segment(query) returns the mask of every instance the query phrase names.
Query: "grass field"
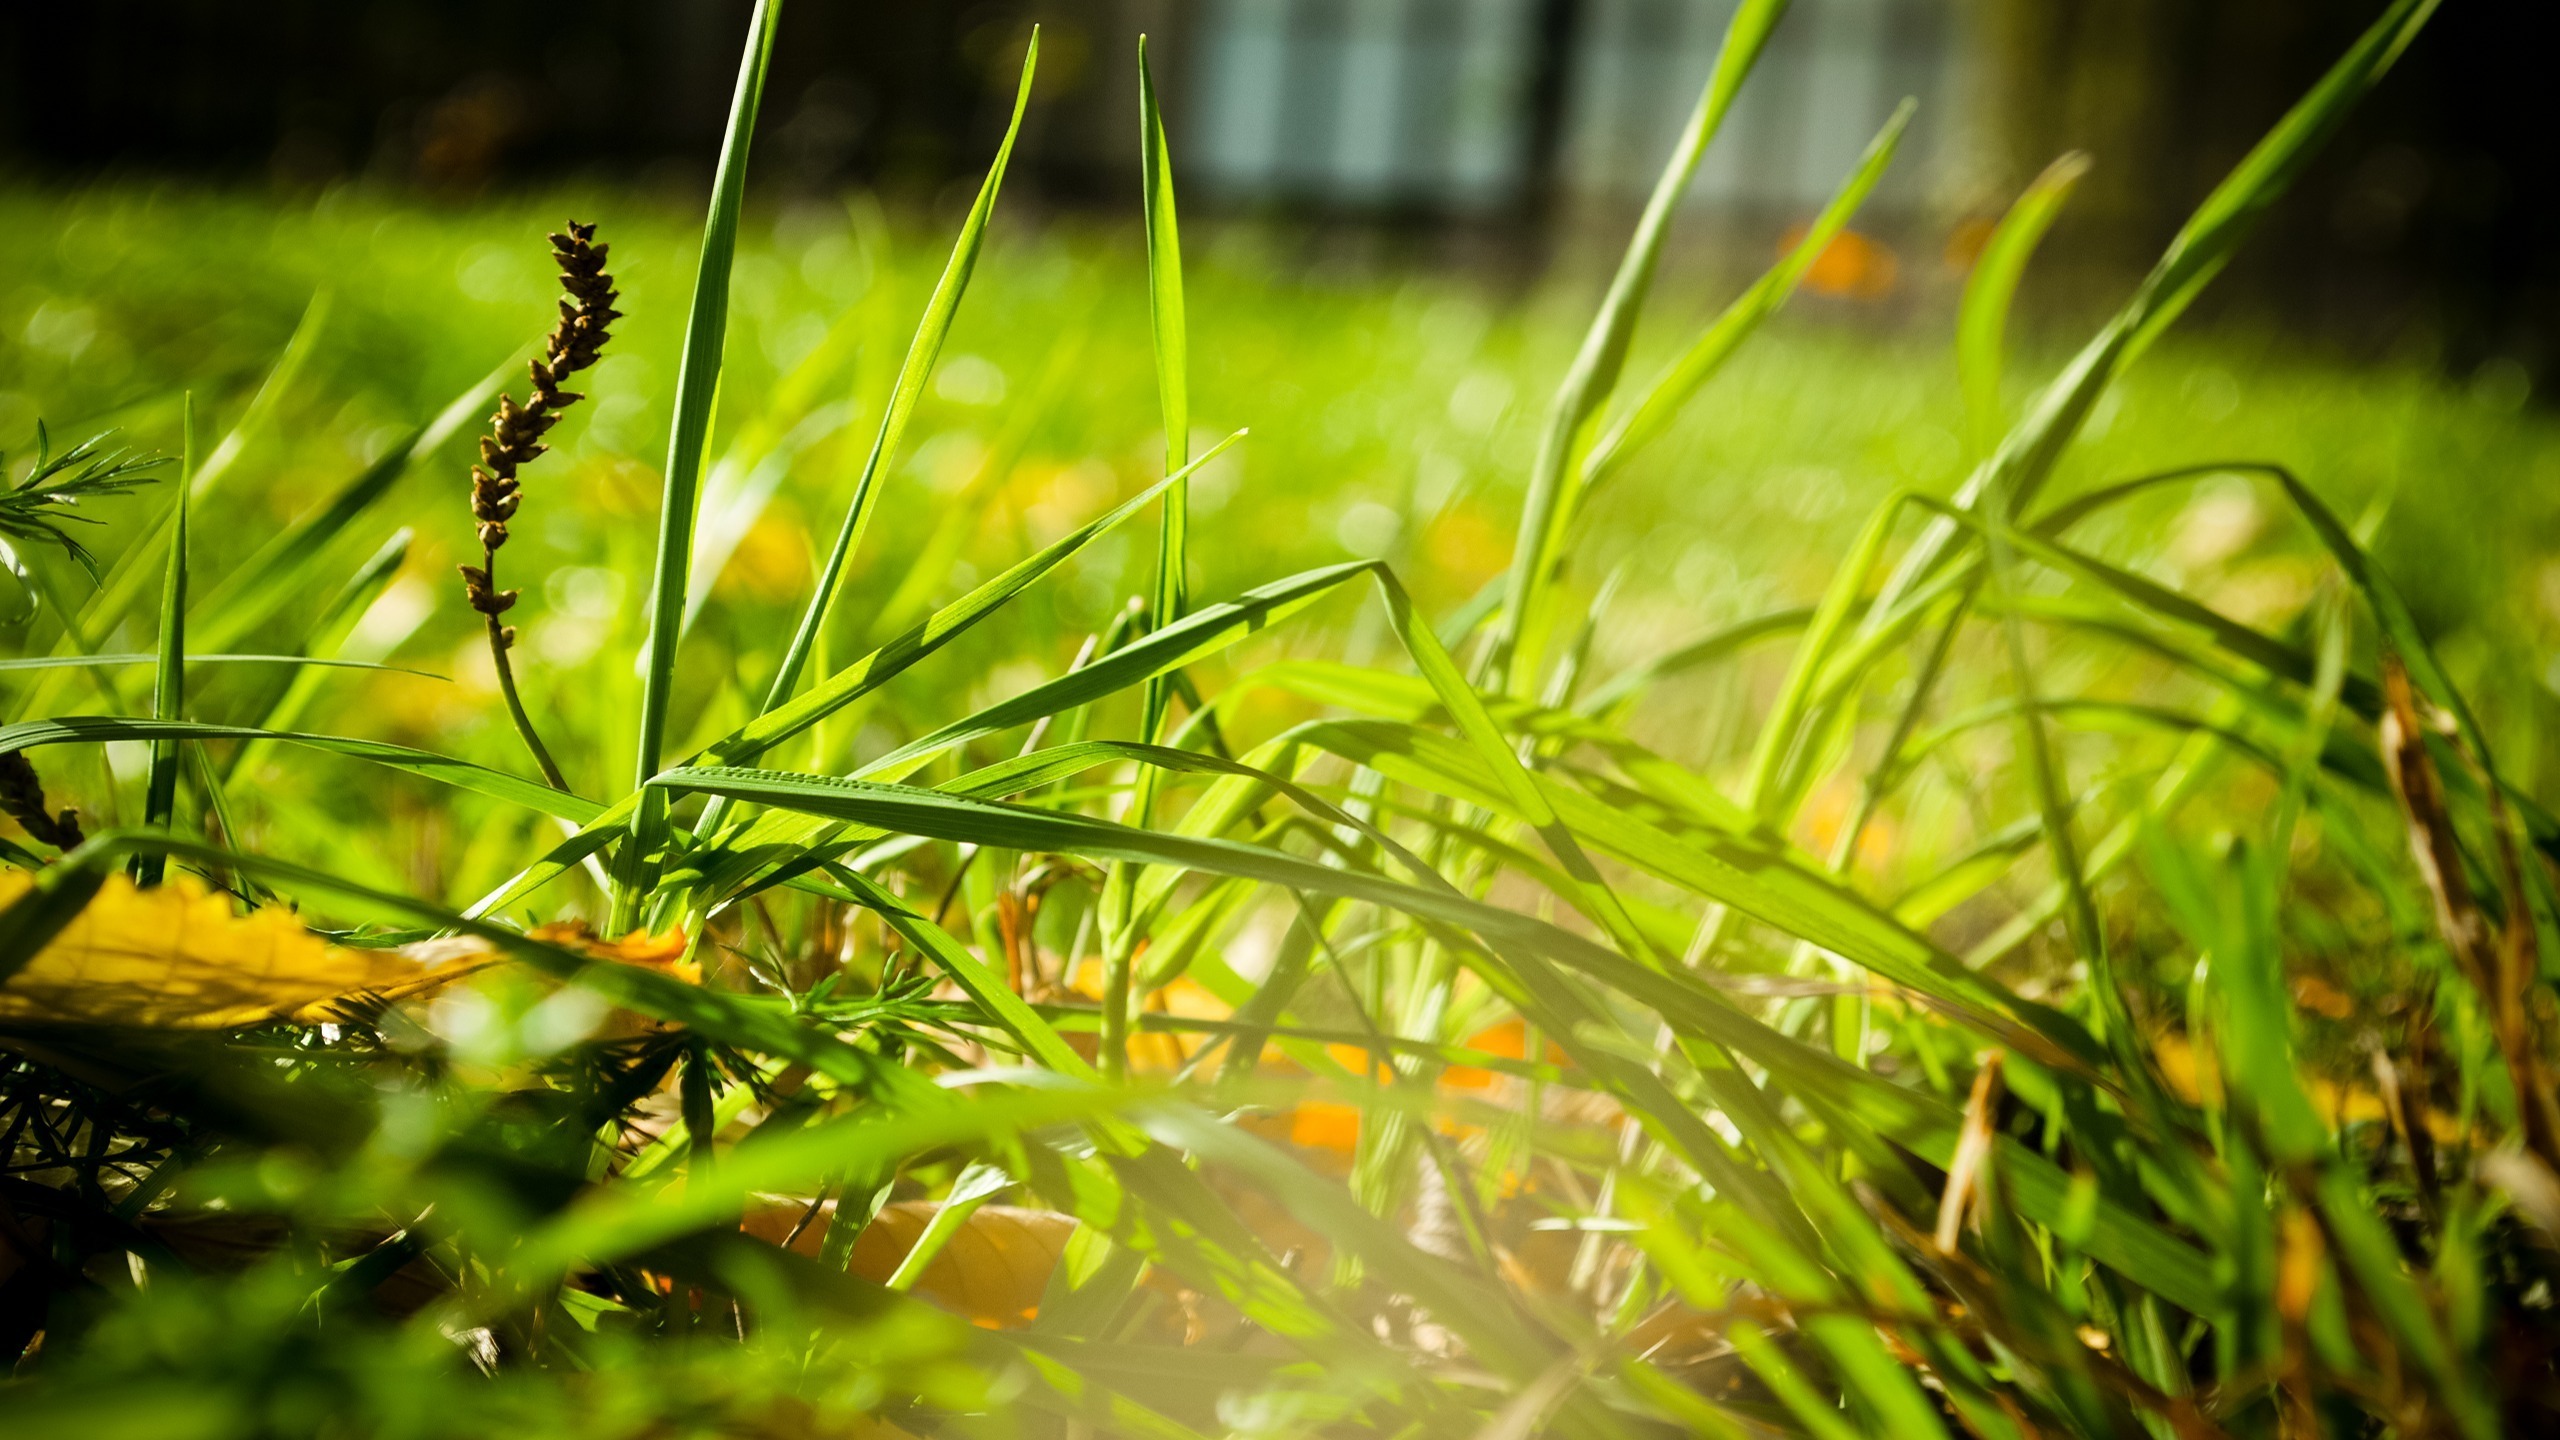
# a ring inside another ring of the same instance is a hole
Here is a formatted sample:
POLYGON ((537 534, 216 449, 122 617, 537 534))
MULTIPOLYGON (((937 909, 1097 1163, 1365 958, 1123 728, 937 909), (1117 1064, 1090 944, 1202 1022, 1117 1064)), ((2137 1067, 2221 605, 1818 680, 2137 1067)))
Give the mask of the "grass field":
MULTIPOLYGON (((238 420, 317 299, 313 343, 224 483, 225 522, 201 536, 200 568, 221 574, 527 343, 549 306, 540 236, 565 214, 605 221, 625 285, 623 341, 593 378, 593 411, 565 430, 513 552, 530 644, 562 680, 541 698, 605 777, 628 768, 614 687, 642 633, 635 591, 658 491, 686 279, 700 238, 665 202, 573 192, 454 207, 352 193, 298 201, 127 184, 85 192, 18 191, 0 200, 0 247, 17 284, 0 318, 0 431, 22 453, 40 416, 63 438, 115 426, 133 443, 175 453, 177 394, 194 387, 208 435, 238 420)), ((1199 593, 1218 596, 1339 558, 1387 557, 1433 609, 1455 607, 1506 564, 1536 429, 1590 293, 1580 284, 1509 297, 1458 277, 1381 273, 1330 283, 1295 273, 1263 243, 1205 228, 1192 288, 1196 431, 1254 433, 1194 488, 1199 593)), ((2283 459, 2348 515, 2370 515, 2379 549, 2465 675, 2495 677, 2513 765, 2545 764, 2532 696, 2560 629, 2550 557, 2560 546, 2560 428, 2507 395, 2403 367, 2353 368, 2246 334, 2172 339, 2113 393, 2064 467, 2061 490, 2209 459, 2283 459)), ((1897 485, 1947 493, 1968 468, 1947 320, 1877 335, 1853 302, 1809 298, 1692 406, 1676 437, 1596 501, 1577 554, 1582 583, 1625 572, 1601 667, 1635 665, 1721 626, 1815 598, 1866 512, 1897 485)), ((893 592, 958 495, 970 496, 950 579, 921 576, 906 601, 941 600, 1146 482, 1156 454, 1143 261, 1129 230, 1071 221, 1002 225, 855 577, 862 596, 893 592)), ((737 547, 717 586, 744 611, 721 631, 802 594, 942 256, 920 216, 891 220, 860 199, 751 217, 717 450, 742 500, 723 528, 737 547), (747 458, 780 451, 760 483, 743 483, 747 458)), ((513 750, 453 567, 469 541, 466 431, 403 475, 375 513, 416 533, 383 621, 404 631, 387 656, 453 683, 335 676, 314 700, 313 721, 363 716, 363 732, 501 759, 513 750)), ((2110 552, 2178 577, 2201 565, 2248 619, 2290 615, 2309 585, 2309 538, 2228 485, 2141 505, 2109 521, 2110 552)), ((876 720, 901 738, 901 705, 930 716, 1064 659, 1142 585, 1146 547, 1107 539, 1019 611, 1023 624, 909 677, 876 720)), ((1754 702, 1680 690, 1643 717, 1672 753, 1708 766, 1739 761, 1754 702)), ((1724 296, 1666 295, 1636 363, 1641 373, 1724 296)), ((1367 654, 1380 640, 1351 614, 1273 642, 1292 653, 1367 654)), ((457 898, 488 877, 383 855, 375 863, 457 898)), ((699 641, 753 667, 756 641, 719 632, 699 641)), ((342 569, 363 561, 379 532, 341 541, 342 569)), ((146 613, 111 649, 150 649, 146 613)), ((111 528, 146 518, 132 505, 96 510, 111 528)))
MULTIPOLYGON (((0 741, 0 1235, 0 1426, 14 1436, 1243 1437, 2216 1437, 2537 1433, 2560 1416, 2559 820, 2552 813, 2560 436, 2510 377, 2357 369, 2173 323, 2433 8, 2396 0, 2101 320, 2012 322, 2010 286, 2072 181, 2065 162, 2020 197, 1938 316, 1894 328, 1812 294, 1766 321, 1893 154, 1898 117, 1797 249, 1728 289, 1653 281, 1667 231, 1640 221, 1611 282, 1500 298, 1455 276, 1302 274, 1266 238, 1178 220, 1159 117, 1142 91, 1143 226, 1015 221, 997 204, 1010 138, 966 217, 746 203, 747 146, 777 4, 761 4, 709 218, 607 192, 440 206, 344 191, 310 203, 129 185, 0 195, 0 438, 27 437, 0 511, 18 566, 0 741), (159 459, 65 449, 106 426, 159 459)), ((1649 216, 1669 209, 1784 3, 1748 0, 1649 216)))

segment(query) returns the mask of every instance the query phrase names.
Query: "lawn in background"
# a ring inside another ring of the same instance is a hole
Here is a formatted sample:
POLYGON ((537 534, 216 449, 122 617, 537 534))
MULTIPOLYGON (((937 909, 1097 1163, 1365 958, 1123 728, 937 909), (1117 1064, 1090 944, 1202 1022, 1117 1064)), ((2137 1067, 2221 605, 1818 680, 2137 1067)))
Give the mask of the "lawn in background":
MULTIPOLYGON (((309 357, 198 523, 199 572, 217 576, 542 332, 554 294, 540 235, 567 215, 603 222, 630 319, 530 488, 507 561, 527 600, 514 616, 547 674, 533 706, 606 781, 628 765, 623 693, 643 622, 626 577, 645 573, 696 222, 647 195, 570 189, 453 206, 347 190, 312 199, 124 184, 0 195, 0 445, 21 460, 41 417, 61 442, 107 426, 174 453, 180 390, 192 384, 208 442, 237 420, 317 297, 328 307, 309 357)), ((1308 271, 1268 236, 1202 223, 1192 241, 1193 413, 1204 438, 1249 425, 1253 438, 1196 482, 1194 542, 1204 599, 1346 555, 1389 556, 1435 613, 1448 614, 1505 564, 1535 431, 1592 295, 1566 278, 1521 295, 1441 270, 1308 271)), ((2545 781, 2560 641, 2560 431, 2503 370, 2457 383, 2413 365, 2347 366, 2250 334, 2195 332, 2165 342, 2102 405, 2055 490, 2218 457, 2283 460, 2366 527, 2468 689, 2483 698, 2509 768, 2528 789, 2545 781)), ((1902 316, 1888 332, 1851 303, 1806 297, 1697 400, 1681 430, 1596 498, 1575 565, 1582 586, 1623 572, 1599 665, 1632 664, 1718 626, 1815 597, 1864 514, 1896 485, 1946 494, 1968 467, 1943 315, 1902 316)), ((884 605, 940 602, 1142 485, 1158 465, 1142 252, 1130 227, 1004 217, 861 557, 838 654, 851 654, 884 605), (909 574, 944 527, 952 563, 909 574)), ((755 212, 741 259, 708 528, 733 547, 692 644, 719 647, 759 686, 853 476, 942 251, 936 217, 888 215, 861 197, 755 212)), ((411 469, 380 509, 415 532, 402 579, 366 621, 393 659, 451 680, 333 673, 304 723, 518 763, 453 566, 469 549, 467 424, 435 462, 411 469)), ((2303 536, 2237 480, 2110 513, 2099 547, 2252 620, 2292 616, 2322 573, 2303 536)), ((921 668, 836 742, 852 752, 907 737, 902 712, 939 717, 1051 674, 1147 580, 1152 546, 1136 531, 1110 538, 1028 599, 1020 621, 921 668)), ((1638 728, 1673 753, 1713 765, 1746 749, 1758 698, 1725 674, 1666 687, 1638 728)), ((1377 654, 1375 618, 1344 604, 1334 622, 1292 626, 1255 652, 1377 654)), ((444 853, 367 856, 376 872, 456 894, 479 878, 459 837, 444 853)), ((93 547, 110 556, 157 501, 120 501, 93 547)), ((2054 350, 2027 326, 2013 372, 2014 404, 2054 350)), ((1702 316, 1725 297, 1701 284, 1656 306, 1663 317, 1702 316)), ((1642 333, 1635 374, 1683 339, 1669 317, 1642 333)), ((368 522, 345 545, 351 570, 389 525, 368 522)), ((708 734, 744 717, 698 710, 679 719, 708 734)), ((138 614, 122 648, 149 649, 148 614, 138 614)), ((338 838, 370 853, 362 826, 338 838)))

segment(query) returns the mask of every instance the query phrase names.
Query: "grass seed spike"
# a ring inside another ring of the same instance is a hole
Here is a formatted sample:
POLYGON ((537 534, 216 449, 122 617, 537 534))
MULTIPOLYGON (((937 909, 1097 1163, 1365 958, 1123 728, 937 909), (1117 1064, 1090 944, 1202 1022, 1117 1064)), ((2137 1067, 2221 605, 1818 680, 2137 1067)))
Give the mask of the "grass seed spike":
POLYGON ((519 471, 550 448, 541 439, 584 394, 562 388, 562 381, 595 364, 620 312, 612 307, 619 296, 605 267, 610 246, 594 242, 596 225, 572 220, 549 238, 561 270, 560 321, 547 339, 544 355, 530 362, 531 393, 522 407, 509 395, 501 395, 490 433, 479 440, 481 463, 472 469, 472 509, 483 554, 482 566, 460 565, 471 609, 485 617, 494 665, 512 720, 550 785, 565 790, 569 787, 521 703, 508 656, 517 632, 502 620, 521 592, 495 588, 495 554, 509 539, 508 524, 521 503, 519 471))

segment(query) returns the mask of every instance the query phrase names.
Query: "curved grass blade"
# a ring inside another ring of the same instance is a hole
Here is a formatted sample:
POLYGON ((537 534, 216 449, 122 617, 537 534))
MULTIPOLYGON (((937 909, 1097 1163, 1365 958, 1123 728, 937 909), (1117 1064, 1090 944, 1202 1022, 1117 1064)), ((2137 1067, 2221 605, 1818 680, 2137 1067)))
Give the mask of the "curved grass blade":
MULTIPOLYGON (((1141 126, 1143 222, 1147 246, 1152 346, 1166 445, 1165 473, 1182 471, 1189 462, 1189 412, 1186 312, 1181 253, 1171 163, 1145 38, 1138 39, 1141 126)), ((1180 619, 1188 609, 1188 482, 1169 489, 1164 502, 1156 562, 1157 568, 1150 624, 1159 627, 1180 619)), ((1165 680, 1150 680, 1145 703, 1146 726, 1141 737, 1151 742, 1158 738, 1168 697, 1165 680)))
MULTIPOLYGON (((1039 33, 1035 26, 1025 58, 1008 127, 915 332, 836 537, 759 714, 769 714, 787 703, 798 686, 819 631, 835 603, 849 558, 858 547, 876 505, 880 477, 895 452, 933 370, 970 282, 1030 99, 1039 53, 1039 33)), ((656 772, 657 756, 645 756, 639 779, 656 772)))
POLYGON ((1961 303, 1957 331, 1957 365, 1967 422, 1967 435, 1976 459, 1996 448, 2002 429, 2001 394, 2006 326, 2015 295, 2029 260, 2092 162, 2084 152, 2071 151, 2049 164, 2013 203, 1990 235, 1969 274, 1961 303))
MULTIPOLYGON (((1789 1084, 1863 1118, 1937 1164, 1951 1157, 1964 1123, 1956 1108, 1886 1082, 1785 1037, 1730 1007, 1693 976, 1652 970, 1568 930, 1446 890, 1398 883, 1360 870, 1335 868, 1245 842, 1139 830, 1097 818, 963 798, 939 792, 849 779, 755 771, 677 772, 658 778, 669 789, 718 794, 940 840, 1178 867, 1374 904, 1443 923, 1528 956, 1547 957, 1600 980, 1697 1033, 1786 1075, 1789 1084)), ((2185 1308, 2205 1309, 2211 1292, 2205 1259, 2127 1213, 2105 1207, 2088 1252, 2185 1308)), ((2070 1182, 2062 1172, 2027 1148, 2005 1141, 2002 1159, 2020 1206, 2046 1224, 2059 1217, 2070 1182)), ((1585 1053, 1582 1063, 1606 1064, 1605 1055, 1585 1053)), ((1568 1027, 1554 1032, 1562 1044, 1575 1033, 1568 1027)))
MULTIPOLYGON (((1994 496, 2004 518, 2031 504, 2110 381, 2175 317, 2232 257, 2266 209, 2275 203, 2362 97, 2375 85, 2434 11, 2439 0, 2397 0, 2199 206, 2132 297, 2042 392, 2028 414, 1954 496, 1957 506, 1974 510, 1994 496)), ((1935 523, 1922 534, 1889 581, 1869 624, 1896 608, 1902 596, 1939 567, 1961 532, 1951 524, 1935 523)))
MULTIPOLYGON (((377 662, 280 654, 191 654, 184 657, 185 666, 217 664, 232 665, 267 665, 292 668, 340 668, 405 674, 429 679, 446 680, 450 677, 420 670, 377 662)), ((49 657, 0 660, 0 674, 98 666, 158 665, 160 655, 132 653, 67 657, 49 657)))
MULTIPOLYGON (((1039 32, 1035 26, 1027 51, 1008 128, 915 332, 837 534, 758 713, 767 716, 789 704, 838 596, 846 569, 876 508, 880 478, 895 452, 933 370, 969 285, 1031 96, 1039 52, 1039 32)), ((715 805, 700 825, 707 834, 718 829, 726 810, 715 805)), ((642 780, 656 769, 656 756, 643 754, 642 780)), ((649 801, 644 794, 640 816, 647 817, 649 801)))
POLYGON ((1599 310, 1554 401, 1534 459, 1511 566, 1488 661, 1495 691, 1514 691, 1534 681, 1534 654, 1524 666, 1514 652, 1530 641, 1528 633, 1550 571, 1576 507, 1583 455, 1592 429, 1619 380, 1675 214, 1698 167, 1787 6, 1787 0, 1742 0, 1729 23, 1712 71, 1678 141, 1656 183, 1599 310))
POLYGON ((1807 273, 1869 197, 1890 164, 1917 105, 1906 98, 1871 141, 1858 165, 1785 257, 1719 314, 1684 354, 1667 367, 1638 402, 1593 447, 1584 465, 1584 487, 1593 487, 1669 428, 1687 402, 1714 376, 1758 327, 1785 305, 1807 273))
MULTIPOLYGON (((707 747, 689 763, 743 765, 873 691, 988 618, 1018 594, 1089 544, 1143 509, 1173 478, 1169 477, 1103 515, 1086 523, 995 577, 778 710, 758 718, 707 747)), ((573 836, 471 907, 476 916, 514 903, 612 843, 614 832, 627 828, 641 801, 636 795, 614 803, 573 836)), ((1194 471, 1243 438, 1241 430, 1193 464, 1194 471)))

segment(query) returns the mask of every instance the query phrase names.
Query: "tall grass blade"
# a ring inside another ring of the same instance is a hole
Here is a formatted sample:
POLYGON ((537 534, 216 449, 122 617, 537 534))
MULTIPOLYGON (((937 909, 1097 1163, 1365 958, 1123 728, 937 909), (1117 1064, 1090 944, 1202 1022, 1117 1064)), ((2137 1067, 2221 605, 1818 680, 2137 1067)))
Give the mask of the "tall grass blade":
MULTIPOLYGON (((839 596, 843 575, 876 507, 880 477, 894 455, 935 366, 971 280, 1032 93, 1039 53, 1039 32, 1035 26, 1024 60, 1008 127, 913 336, 887 406, 866 456, 846 513, 759 713, 769 714, 785 705, 796 691, 820 631, 839 596)), ((655 771, 657 756, 645 755, 640 779, 655 771)))
MULTIPOLYGON (((1167 474, 1181 471, 1189 457, 1189 411, 1186 321, 1181 256, 1171 165, 1144 36, 1140 36, 1139 57, 1143 224, 1147 243, 1152 347, 1165 437, 1167 474)), ((1100 1051, 1107 1074, 1125 1073, 1132 1000, 1132 951, 1137 937, 1127 921, 1137 873, 1124 862, 1109 869, 1099 911, 1105 949, 1100 1051)), ((1144 624, 1158 628, 1178 622, 1188 610, 1188 481, 1167 489, 1159 528, 1154 587, 1144 624)), ((1174 675, 1157 673, 1143 683, 1140 738, 1152 742, 1160 737, 1169 707, 1174 675)), ((1157 772, 1143 769, 1128 813, 1140 826, 1150 822, 1157 798, 1157 772)))
MULTIPOLYGON (((173 500, 168 553, 161 602, 153 706, 154 718, 164 723, 182 720, 185 707, 185 618, 191 501, 197 466, 192 392, 182 400, 182 475, 173 500)), ((173 827, 179 771, 180 741, 173 738, 153 741, 146 783, 144 825, 165 832, 173 827)), ((137 882, 147 887, 159 883, 164 865, 159 856, 139 856, 134 870, 137 882)))
MULTIPOLYGON (((2397 0, 2194 212, 2132 297, 2042 392, 2028 414, 1957 492, 1956 504, 1970 509, 1994 502, 2005 517, 2031 504, 2106 388, 2127 363, 2190 303, 2244 242, 2259 217, 2272 206, 2431 16, 2439 0, 2397 0)), ((1872 627, 1941 562, 1959 533, 1951 523, 1933 523, 1907 553, 1869 618, 1872 627)))
MULTIPOLYGON (((1039 32, 1035 26, 1028 46, 1008 127, 915 332, 855 486, 853 497, 758 713, 767 716, 789 704, 837 601, 844 575, 877 506, 879 480, 896 451, 941 352, 973 274, 1012 153, 1030 101, 1039 53, 1039 32)), ((727 808, 716 801, 700 826, 707 834, 718 830, 727 808)))
POLYGON ((1701 161, 1787 6, 1787 0, 1743 0, 1731 18, 1711 74, 1652 192, 1600 308, 1553 403, 1536 452, 1492 648, 1486 653, 1492 691, 1522 693, 1536 684, 1536 656, 1519 657, 1542 598, 1543 582, 1560 548, 1576 506, 1584 455, 1592 429, 1617 384, 1674 218, 1701 161))
POLYGON ((1854 170, 1787 255, 1715 318, 1686 352, 1673 362, 1626 414, 1593 446, 1584 466, 1586 489, 1597 485, 1671 425, 1684 405, 1716 374, 1758 327, 1785 304, 1810 270, 1870 196, 1891 163, 1917 106, 1906 98, 1877 133, 1854 170))
MULTIPOLYGON (((1156 89, 1148 59, 1146 36, 1139 39, 1143 220, 1147 249, 1152 347, 1165 439, 1165 474, 1181 472, 1190 461, 1187 324, 1182 264, 1172 169, 1156 89)), ((1180 619, 1188 608, 1188 484, 1179 482, 1166 493, 1159 539, 1156 577, 1150 623, 1158 627, 1180 619)), ((1163 681, 1154 681, 1147 692, 1145 739, 1156 740, 1167 699, 1163 681)))
POLYGON ((1960 306, 1957 333, 1957 364, 1967 423, 1967 435, 1976 459, 1992 453, 2003 430, 2001 396, 2006 328, 2015 295, 2031 257, 2092 162, 2084 152, 2072 151, 2060 156, 2041 172, 2004 214, 1973 263, 1960 306))
MULTIPOLYGON (((782 0, 757 0, 750 24, 707 217, 679 370, 649 605, 634 784, 635 789, 661 767, 689 576, 692 539, 704 453, 716 405, 727 330, 731 281, 749 157, 782 0)), ((618 930, 633 923, 666 830, 664 810, 643 794, 617 876, 613 923, 618 930)))

